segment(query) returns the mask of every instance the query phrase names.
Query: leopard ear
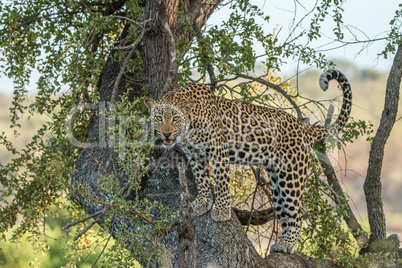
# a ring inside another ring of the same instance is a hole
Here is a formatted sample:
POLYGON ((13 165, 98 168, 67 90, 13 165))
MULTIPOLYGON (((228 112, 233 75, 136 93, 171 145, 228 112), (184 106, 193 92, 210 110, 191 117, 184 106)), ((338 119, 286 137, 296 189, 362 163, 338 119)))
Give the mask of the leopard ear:
POLYGON ((145 96, 144 103, 147 108, 148 108, 149 112, 150 112, 152 108, 157 102, 154 100, 150 98, 146 97, 145 96))
POLYGON ((192 101, 188 101, 184 103, 180 106, 186 113, 189 113, 193 107, 195 103, 192 101))

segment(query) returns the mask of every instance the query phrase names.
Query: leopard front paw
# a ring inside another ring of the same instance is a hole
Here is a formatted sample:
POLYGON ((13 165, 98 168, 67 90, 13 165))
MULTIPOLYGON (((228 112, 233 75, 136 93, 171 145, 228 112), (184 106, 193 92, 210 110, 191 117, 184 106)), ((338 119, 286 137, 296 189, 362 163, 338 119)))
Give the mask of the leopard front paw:
POLYGON ((284 243, 281 241, 280 241, 272 246, 271 245, 270 252, 273 253, 282 253, 293 254, 294 252, 295 246, 292 244, 284 243))
POLYGON ((195 215, 198 216, 204 215, 206 213, 211 209, 213 201, 211 197, 203 197, 197 196, 197 198, 192 202, 191 206, 195 215))
POLYGON ((213 220, 220 222, 229 220, 231 216, 231 207, 229 206, 222 208, 218 208, 218 207, 214 205, 211 212, 211 216, 213 220))

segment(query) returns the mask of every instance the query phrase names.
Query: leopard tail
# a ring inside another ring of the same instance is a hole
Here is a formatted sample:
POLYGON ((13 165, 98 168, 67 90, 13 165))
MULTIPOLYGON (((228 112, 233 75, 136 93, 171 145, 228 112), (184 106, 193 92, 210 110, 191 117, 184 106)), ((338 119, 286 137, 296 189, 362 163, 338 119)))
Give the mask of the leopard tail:
POLYGON ((341 89, 343 93, 343 101, 341 109, 339 114, 335 122, 326 128, 314 126, 309 126, 308 131, 313 133, 311 133, 315 140, 321 140, 339 133, 346 124, 350 116, 352 105, 352 93, 350 84, 345 75, 339 71, 333 69, 329 69, 321 74, 319 80, 319 84, 322 90, 326 91, 328 89, 328 85, 331 80, 335 80, 338 82, 341 89))

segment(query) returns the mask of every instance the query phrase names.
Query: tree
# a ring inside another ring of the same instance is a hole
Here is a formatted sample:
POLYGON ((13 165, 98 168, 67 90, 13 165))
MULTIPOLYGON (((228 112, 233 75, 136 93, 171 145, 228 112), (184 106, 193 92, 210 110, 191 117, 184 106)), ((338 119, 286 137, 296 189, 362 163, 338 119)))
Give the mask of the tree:
POLYGON ((385 216, 383 211, 383 207, 381 195, 381 176, 382 162, 384 154, 384 148, 397 116, 399 95, 402 73, 402 48, 399 44, 388 79, 386 89, 386 95, 384 109, 381 118, 380 125, 374 138, 370 152, 369 165, 367 173, 367 177, 364 184, 364 189, 366 197, 368 211, 372 211, 369 214, 369 220, 372 234, 371 235, 371 240, 386 239, 385 224, 385 216))
MULTIPOLYGON (((22 223, 15 233, 15 238, 26 232, 34 233, 34 240, 40 240, 38 230, 48 206, 62 204, 66 195, 84 210, 80 212, 74 204, 66 207, 81 216, 66 227, 84 227, 76 233, 76 239, 85 235, 94 224, 99 224, 107 234, 106 246, 113 236, 116 242, 104 259, 130 265, 133 257, 146 266, 172 266, 205 267, 210 264, 225 267, 270 267, 282 262, 304 262, 304 257, 274 256, 264 259, 258 254, 238 220, 250 224, 251 217, 256 217, 256 224, 261 224, 263 211, 266 220, 270 219, 268 208, 261 212, 236 211, 228 222, 216 223, 207 215, 194 219, 188 211, 189 195, 195 196, 196 191, 191 172, 185 172, 185 160, 177 151, 149 150, 149 145, 143 138, 142 128, 147 129, 141 97, 145 95, 157 99, 180 83, 189 79, 193 65, 203 79, 207 77, 215 91, 237 93, 247 101, 263 101, 263 93, 253 97, 252 80, 279 91, 293 105, 297 105, 289 92, 269 81, 247 75, 261 57, 256 55, 251 45, 257 40, 266 48, 265 63, 269 71, 278 71, 283 57, 298 57, 302 61, 323 68, 329 64, 321 54, 317 53, 306 44, 296 43, 302 35, 312 40, 320 36, 319 24, 330 11, 338 25, 336 35, 340 38, 341 9, 338 4, 326 0, 313 8, 313 20, 309 32, 280 44, 275 33, 266 33, 255 21, 256 16, 266 21, 270 17, 248 1, 229 1, 233 13, 223 27, 204 28, 208 19, 223 1, 145 1, 127 0, 105 1, 70 1, 56 2, 40 0, 23 3, 3 4, 1 22, 3 35, 9 38, 1 40, 3 72, 15 81, 14 101, 11 111, 12 127, 17 131, 21 114, 47 113, 52 120, 42 127, 23 151, 17 151, 3 134, 1 142, 16 156, 12 162, 1 167, 2 201, 9 203, 2 208, 0 229, 2 233, 16 224, 17 216, 22 215, 22 223), (41 74, 37 84, 39 91, 33 104, 26 106, 23 101, 27 94, 26 87, 34 68, 41 74), (232 87, 226 82, 242 76, 248 81, 232 87), (131 253, 131 259, 123 249, 131 253)), ((258 185, 259 189, 265 189, 266 181, 261 177, 258 185)), ((298 107, 298 115, 301 120, 303 115, 298 107)))

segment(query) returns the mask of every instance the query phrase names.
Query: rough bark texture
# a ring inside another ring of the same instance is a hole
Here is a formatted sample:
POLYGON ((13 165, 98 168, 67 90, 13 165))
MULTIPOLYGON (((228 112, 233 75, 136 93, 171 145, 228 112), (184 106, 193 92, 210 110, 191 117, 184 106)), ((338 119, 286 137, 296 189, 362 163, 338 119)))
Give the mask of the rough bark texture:
POLYGON ((364 190, 366 198, 369 222, 371 231, 370 241, 386 238, 386 229, 385 216, 383 210, 383 205, 381 195, 381 174, 384 152, 384 148, 396 119, 398 108, 399 95, 402 73, 402 46, 399 45, 388 79, 386 89, 385 103, 381 118, 380 125, 374 138, 372 146, 370 150, 369 163, 366 179, 364 185, 364 190))

